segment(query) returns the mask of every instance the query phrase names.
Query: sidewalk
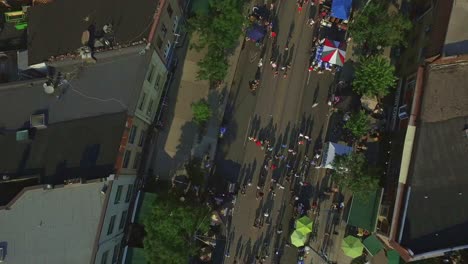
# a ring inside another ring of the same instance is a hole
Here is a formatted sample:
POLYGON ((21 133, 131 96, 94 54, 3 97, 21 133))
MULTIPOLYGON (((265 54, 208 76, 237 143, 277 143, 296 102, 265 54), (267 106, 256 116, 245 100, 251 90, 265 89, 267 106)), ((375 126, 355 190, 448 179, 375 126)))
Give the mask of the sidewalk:
POLYGON ((231 85, 241 48, 239 44, 234 53, 228 60, 231 67, 227 76, 223 84, 218 88, 214 89, 210 89, 208 81, 203 81, 197 80, 197 73, 198 69, 197 62, 202 59, 206 51, 197 52, 196 50, 188 48, 191 40, 189 38, 187 43, 174 53, 180 60, 179 64, 174 74, 173 82, 171 83, 167 97, 168 105, 163 114, 165 122, 164 128, 157 133, 154 146, 149 158, 149 166, 154 172, 155 176, 162 180, 170 180, 174 175, 177 170, 183 169, 185 163, 193 157, 204 158, 208 155, 210 159, 214 158, 219 134, 219 127, 221 123, 226 105, 227 98, 231 85), (202 135, 200 135, 200 130, 192 120, 193 117, 192 112, 191 105, 202 99, 208 100, 214 114, 207 124, 206 129, 202 135))

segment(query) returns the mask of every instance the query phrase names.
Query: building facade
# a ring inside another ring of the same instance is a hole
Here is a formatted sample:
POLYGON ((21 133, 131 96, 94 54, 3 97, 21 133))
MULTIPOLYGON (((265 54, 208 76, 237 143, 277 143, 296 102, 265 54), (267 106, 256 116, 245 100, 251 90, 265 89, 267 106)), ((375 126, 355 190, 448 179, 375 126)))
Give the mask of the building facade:
POLYGON ((129 175, 121 175, 110 181, 109 188, 110 192, 107 198, 107 204, 104 205, 102 213, 102 224, 97 232, 98 236, 96 240, 94 261, 91 263, 102 264, 111 264, 116 263, 120 252, 121 244, 124 234, 124 230, 128 216, 130 201, 135 190, 134 183, 136 177, 129 175))

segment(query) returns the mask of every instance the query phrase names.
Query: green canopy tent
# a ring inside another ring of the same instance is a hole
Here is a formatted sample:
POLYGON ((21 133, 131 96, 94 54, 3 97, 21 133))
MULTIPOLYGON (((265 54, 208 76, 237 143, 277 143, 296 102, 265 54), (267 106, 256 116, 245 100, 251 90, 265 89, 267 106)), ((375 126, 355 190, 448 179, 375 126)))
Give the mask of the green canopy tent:
POLYGON ((312 232, 313 222, 309 217, 305 216, 304 216, 296 220, 296 230, 297 230, 304 234, 307 234, 312 232))
POLYGON ((297 247, 301 247, 304 246, 307 238, 306 235, 301 232, 297 230, 296 230, 292 233, 291 238, 291 244, 292 244, 297 247))
POLYGON ((353 236, 348 236, 343 239, 341 246, 342 250, 343 250, 344 254, 352 258, 356 258, 362 255, 364 249, 364 245, 361 243, 360 239, 353 236))
POLYGON ((388 263, 391 264, 399 264, 401 263, 400 256, 398 252, 394 250, 389 250, 387 253, 388 263))
POLYGON ((376 236, 377 235, 371 235, 363 241, 363 243, 368 252, 373 256, 374 256, 380 252, 384 247, 382 243, 380 241, 376 236))

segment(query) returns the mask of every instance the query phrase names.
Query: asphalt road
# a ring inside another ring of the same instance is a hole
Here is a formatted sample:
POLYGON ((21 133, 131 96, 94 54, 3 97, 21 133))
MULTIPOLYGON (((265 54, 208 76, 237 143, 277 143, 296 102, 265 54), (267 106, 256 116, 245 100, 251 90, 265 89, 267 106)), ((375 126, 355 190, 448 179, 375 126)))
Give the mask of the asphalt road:
POLYGON ((278 13, 278 31, 277 41, 278 65, 290 64, 291 68, 287 70, 287 77, 283 78, 283 70, 275 77, 269 63, 272 53, 272 40, 267 40, 264 51, 250 42, 247 42, 239 60, 239 64, 234 81, 235 85, 230 94, 228 107, 225 116, 226 134, 219 147, 215 163, 215 179, 236 182, 241 186, 247 185, 245 195, 239 193, 232 218, 228 225, 224 263, 254 263, 257 256, 267 258, 263 263, 294 263, 297 252, 294 247, 285 246, 290 236, 293 211, 292 195, 301 197, 299 201, 308 204, 308 199, 316 194, 320 178, 318 169, 310 168, 301 172, 299 168, 306 154, 311 158, 315 144, 322 144, 327 125, 329 110, 327 99, 334 76, 327 72, 320 74, 308 72, 308 68, 313 35, 313 29, 306 24, 312 7, 305 8, 299 15, 295 1, 281 1, 278 13), (284 160, 273 159, 268 161, 267 149, 262 149, 253 142, 248 140, 248 136, 264 140, 269 140, 274 148, 271 155, 286 156, 284 160), (253 81, 260 72, 260 85, 255 96, 249 90, 249 81, 253 81), (298 140, 299 133, 308 136, 311 140, 299 145, 298 140), (289 182, 285 181, 287 176, 292 170, 301 175, 296 178, 293 173, 289 182), (256 219, 265 222, 261 228, 253 227, 256 219), (272 183, 271 179, 277 180, 284 188, 272 183), (308 182, 308 186, 298 186, 300 181, 308 182), (259 69, 258 63, 263 56, 263 67, 259 69), (264 193, 263 198, 257 198, 259 190, 264 193), (280 235, 276 232, 281 225, 283 231, 280 235), (278 167, 274 171, 271 167, 271 163, 278 167), (269 189, 271 185, 275 188, 272 193, 269 189), (289 39, 288 50, 284 50, 289 39), (295 156, 287 150, 294 150, 295 156), (311 107, 315 103, 319 104, 315 107, 311 107))

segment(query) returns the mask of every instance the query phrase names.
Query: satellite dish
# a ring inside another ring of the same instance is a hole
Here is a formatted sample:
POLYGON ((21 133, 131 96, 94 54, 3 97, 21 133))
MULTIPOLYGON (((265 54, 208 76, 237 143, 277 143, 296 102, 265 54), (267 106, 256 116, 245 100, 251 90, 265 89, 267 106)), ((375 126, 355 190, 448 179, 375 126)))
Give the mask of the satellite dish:
POLYGON ((49 85, 48 83, 44 83, 43 86, 44 88, 44 92, 47 94, 53 94, 55 90, 53 86, 49 85))

